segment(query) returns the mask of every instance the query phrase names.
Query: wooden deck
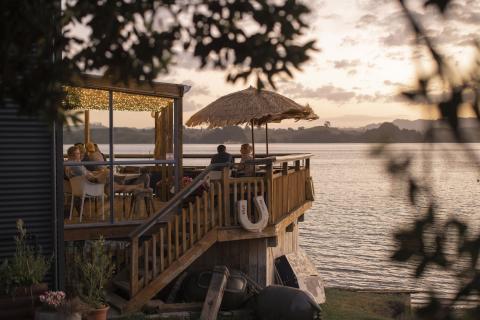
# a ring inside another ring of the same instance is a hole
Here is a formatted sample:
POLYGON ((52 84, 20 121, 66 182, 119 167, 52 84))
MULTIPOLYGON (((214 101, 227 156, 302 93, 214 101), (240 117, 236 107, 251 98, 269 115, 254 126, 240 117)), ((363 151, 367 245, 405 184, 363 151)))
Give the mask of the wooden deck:
MULTIPOLYGON (((167 202, 161 202, 154 196, 155 215, 147 216, 145 208, 139 209, 137 215, 123 215, 123 198, 116 197, 114 203, 115 224, 99 221, 99 215, 88 217, 80 224, 78 220, 66 221, 65 232, 65 241, 97 238, 101 234, 112 240, 119 239, 127 243, 123 255, 128 262, 122 267, 126 270, 117 270, 119 274, 128 275, 121 282, 121 290, 128 292, 128 296, 114 298, 120 310, 129 312, 137 310, 208 250, 212 250, 217 243, 232 243, 251 242, 260 256, 254 260, 263 265, 262 271, 255 271, 264 282, 271 278, 272 266, 267 266, 267 248, 277 246, 278 240, 285 241, 286 233, 298 235, 298 224, 306 210, 312 206, 309 197, 313 190, 308 190, 309 168, 309 155, 288 157, 280 157, 274 161, 267 162, 262 169, 264 174, 253 177, 231 178, 228 170, 224 169, 220 179, 210 181, 209 187, 204 192, 183 198, 174 198, 167 202), (263 196, 270 215, 268 225, 262 232, 255 233, 244 230, 237 219, 238 211, 236 204, 239 200, 246 200, 248 214, 253 222, 258 218, 253 201, 255 196, 263 196)), ((294 239, 295 245, 289 247, 293 250, 299 241, 294 239)))

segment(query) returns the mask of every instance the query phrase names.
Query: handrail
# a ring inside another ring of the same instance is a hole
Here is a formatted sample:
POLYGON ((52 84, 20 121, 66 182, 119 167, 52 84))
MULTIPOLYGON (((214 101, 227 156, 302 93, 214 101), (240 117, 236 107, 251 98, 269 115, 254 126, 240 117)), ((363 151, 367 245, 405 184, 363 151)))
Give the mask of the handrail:
POLYGON ((282 156, 278 156, 274 157, 274 162, 276 163, 287 162, 291 161, 302 160, 310 158, 314 155, 309 153, 305 153, 303 154, 295 154, 282 156))
POLYGON ((205 177, 212 171, 219 168, 229 167, 232 163, 219 163, 215 164, 211 164, 200 174, 196 177, 188 187, 183 189, 167 202, 165 206, 161 208, 159 212, 148 218, 143 224, 139 226, 135 229, 129 234, 130 239, 137 238, 141 236, 157 223, 158 220, 165 214, 172 211, 174 208, 180 204, 180 202, 186 198, 202 184, 205 177))

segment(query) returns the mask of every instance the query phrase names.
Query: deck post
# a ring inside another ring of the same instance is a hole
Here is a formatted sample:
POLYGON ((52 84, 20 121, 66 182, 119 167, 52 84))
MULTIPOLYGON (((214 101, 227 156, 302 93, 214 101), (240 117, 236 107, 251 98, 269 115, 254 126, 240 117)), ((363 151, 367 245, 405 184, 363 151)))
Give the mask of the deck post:
POLYGON ((134 296, 138 291, 138 237, 134 237, 131 241, 131 247, 130 268, 130 292, 131 296, 134 296))
POLYGON ((266 167, 265 181, 266 189, 267 197, 266 195, 268 209, 271 215, 273 214, 272 209, 273 186, 273 163, 269 162, 266 167))
POLYGON ((225 167, 223 168, 222 177, 223 186, 224 204, 224 215, 225 219, 224 220, 225 226, 229 226, 231 225, 230 212, 230 184, 229 180, 230 168, 225 167))
POLYGON ((182 98, 176 98, 174 101, 174 148, 175 170, 175 189, 177 193, 180 189, 182 184, 183 172, 182 164, 183 154, 183 120, 182 115, 183 103, 182 98))

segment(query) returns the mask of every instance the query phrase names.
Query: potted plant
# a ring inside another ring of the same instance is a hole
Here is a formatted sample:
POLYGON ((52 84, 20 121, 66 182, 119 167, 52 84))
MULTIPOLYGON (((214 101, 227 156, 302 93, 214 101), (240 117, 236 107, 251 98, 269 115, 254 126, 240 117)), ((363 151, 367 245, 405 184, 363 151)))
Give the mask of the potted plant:
POLYGON ((15 239, 15 244, 16 248, 15 255, 9 260, 5 260, 0 267, 0 290, 4 297, 0 297, 0 319, 3 315, 7 315, 12 318, 31 317, 33 316, 35 304, 37 300, 38 295, 46 291, 48 288, 47 284, 42 282, 51 264, 51 258, 46 257, 41 254, 41 250, 37 247, 30 245, 28 241, 27 231, 22 220, 18 219, 16 224, 18 233, 15 239))
POLYGON ((105 287, 112 277, 114 269, 111 256, 107 251, 105 247, 105 240, 102 238, 92 242, 88 254, 85 250, 82 255, 76 255, 75 260, 76 264, 79 269, 79 274, 80 286, 79 291, 81 299, 87 303, 92 309, 87 315, 87 319, 96 320, 106 319, 109 307, 106 303, 105 287))
POLYGON ((66 294, 62 291, 47 291, 40 295, 39 299, 42 305, 41 307, 36 310, 35 315, 35 320, 56 320, 61 319, 60 308, 65 304, 65 300, 66 294))

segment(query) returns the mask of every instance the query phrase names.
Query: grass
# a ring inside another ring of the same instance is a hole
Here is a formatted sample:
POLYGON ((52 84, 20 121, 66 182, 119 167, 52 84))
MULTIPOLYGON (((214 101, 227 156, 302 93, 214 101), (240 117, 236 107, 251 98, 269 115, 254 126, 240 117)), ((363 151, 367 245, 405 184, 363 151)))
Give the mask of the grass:
POLYGON ((326 288, 326 302, 322 307, 323 315, 325 320, 376 320, 405 319, 411 319, 411 314, 409 300, 407 294, 383 293, 370 293, 360 292, 338 289, 326 288))

